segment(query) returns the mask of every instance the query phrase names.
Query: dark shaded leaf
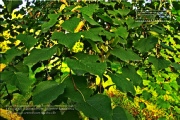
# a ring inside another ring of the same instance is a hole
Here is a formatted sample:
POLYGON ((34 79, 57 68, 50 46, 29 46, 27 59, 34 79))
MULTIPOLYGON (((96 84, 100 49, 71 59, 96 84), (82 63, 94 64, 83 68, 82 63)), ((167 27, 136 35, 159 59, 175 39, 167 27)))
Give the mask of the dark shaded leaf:
POLYGON ((35 105, 49 103, 56 99, 56 98, 64 92, 65 85, 63 84, 58 84, 57 82, 53 81, 45 81, 40 83, 36 86, 36 87, 33 93, 33 102, 35 105))
POLYGON ((24 45, 25 45, 27 49, 29 49, 35 45, 38 40, 33 37, 34 36, 24 34, 20 34, 15 38, 17 39, 24 43, 24 45))
POLYGON ((162 58, 157 58, 150 56, 149 58, 149 62, 152 62, 156 70, 158 71, 162 69, 167 68, 170 64, 170 62, 162 58))
POLYGON ((115 49, 111 50, 111 54, 119 58, 124 61, 126 61, 133 60, 134 61, 142 59, 135 53, 131 50, 130 49, 126 50, 125 50, 122 48, 113 48, 115 49))

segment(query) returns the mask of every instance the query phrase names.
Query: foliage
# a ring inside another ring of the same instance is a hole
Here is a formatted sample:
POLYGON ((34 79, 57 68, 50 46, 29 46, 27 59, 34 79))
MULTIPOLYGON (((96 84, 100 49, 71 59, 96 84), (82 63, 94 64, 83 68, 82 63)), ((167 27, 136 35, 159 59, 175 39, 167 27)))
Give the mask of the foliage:
MULTIPOLYGON (((72 115, 74 120, 79 119, 90 119, 117 120, 121 119, 125 120, 134 119, 180 119, 180 86, 180 79, 179 75, 180 71, 180 28, 179 3, 171 1, 166 3, 162 1, 159 2, 155 1, 142 7, 143 2, 139 2, 139 7, 146 9, 160 10, 165 8, 172 12, 172 16, 171 21, 163 22, 159 21, 153 22, 137 22, 136 12, 132 4, 123 1, 105 2, 101 1, 97 2, 87 2, 83 1, 77 2, 66 2, 66 0, 46 2, 34 2, 35 6, 30 6, 30 3, 19 11, 13 10, 21 3, 14 4, 10 1, 4 1, 4 5, 1 16, 1 32, 0 36, 1 40, 1 67, 0 71, 1 78, 0 82, 1 98, 1 107, 5 109, 5 106, 24 105, 30 108, 34 105, 38 107, 46 106, 44 109, 31 114, 31 118, 36 119, 55 119, 59 118, 70 119, 72 115), (63 110, 53 115, 49 115, 55 111, 47 109, 50 105, 59 106, 63 110), (167 8, 172 4, 173 8, 167 8), (68 111, 71 107, 74 111, 68 111)), ((24 117, 22 118, 28 119, 28 113, 33 111, 24 109, 15 110, 11 110, 17 112, 24 117)))

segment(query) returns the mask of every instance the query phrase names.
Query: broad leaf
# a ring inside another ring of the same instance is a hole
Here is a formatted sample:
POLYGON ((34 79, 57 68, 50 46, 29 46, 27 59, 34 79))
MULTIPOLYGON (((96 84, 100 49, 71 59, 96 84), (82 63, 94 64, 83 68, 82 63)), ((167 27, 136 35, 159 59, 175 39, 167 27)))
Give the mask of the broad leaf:
POLYGON ((53 55, 54 54, 56 53, 57 49, 57 47, 55 46, 51 48, 49 48, 35 49, 35 48, 31 51, 29 56, 25 57, 24 62, 24 64, 32 66, 30 65, 33 65, 37 63, 37 62, 50 59, 53 55))
POLYGON ((85 100, 87 101, 85 102, 82 101, 77 103, 75 107, 78 110, 83 112, 87 117, 94 118, 102 118, 106 120, 111 120, 112 112, 111 106, 111 102, 109 98, 107 98, 109 97, 101 94, 98 94, 94 96, 89 98, 90 99, 85 100))
POLYGON ((51 38, 53 39, 57 39, 58 40, 58 44, 59 43, 66 46, 66 47, 71 48, 72 48, 77 41, 80 40, 81 36, 79 33, 69 33, 65 34, 61 32, 54 32, 51 38))
POLYGON ((141 75, 138 75, 134 67, 129 65, 130 66, 124 67, 122 69, 122 74, 125 78, 129 78, 133 83, 133 84, 137 86, 141 84, 142 80, 143 79, 139 76, 141 75))
POLYGON ((65 89, 64 96, 69 98, 75 102, 79 102, 87 99, 93 94, 93 90, 89 88, 87 88, 87 84, 86 77, 80 76, 70 76, 72 77, 67 77, 64 81, 63 83, 67 86, 65 89))
POLYGON ((129 92, 133 95, 135 95, 136 92, 135 91, 133 84, 129 81, 122 75, 120 75, 116 74, 118 75, 110 74, 109 75, 111 78, 114 84, 115 83, 117 87, 117 89, 118 89, 122 91, 127 93, 128 92, 129 92))
POLYGON ((92 25, 96 25, 99 26, 101 25, 88 16, 84 14, 83 15, 84 19, 92 25))
POLYGON ((107 66, 106 63, 97 63, 93 61, 88 61, 90 62, 84 61, 71 59, 67 58, 66 60, 68 67, 69 67, 76 73, 79 71, 84 71, 85 73, 88 72, 92 74, 102 76, 105 71, 107 66))
POLYGON ((95 55, 91 55, 84 53, 77 53, 75 56, 77 59, 85 62, 90 62, 91 64, 92 61, 95 62, 99 60, 99 56, 95 55))
POLYGON ((112 120, 134 120, 133 116, 122 108, 122 107, 117 106, 117 108, 116 106, 113 110, 113 113, 112 120))
POLYGON ((113 48, 115 49, 111 50, 111 54, 119 58, 124 61, 129 61, 130 60, 134 61, 142 59, 138 56, 138 55, 131 50, 130 49, 126 50, 125 50, 122 48, 113 48))
POLYGON ((180 64, 176 63, 172 63, 172 65, 176 70, 180 70, 180 64))
POLYGON ((11 13, 14 9, 19 7, 20 4, 21 6, 22 2, 22 1, 6 0, 3 0, 4 3, 7 8, 8 12, 11 13))
POLYGON ((23 51, 18 49, 14 47, 12 47, 12 48, 6 51, 5 56, 5 61, 1 61, 7 63, 8 63, 12 61, 16 56, 21 56, 24 52, 23 51))
POLYGON ((111 18, 109 16, 105 15, 102 15, 101 14, 97 15, 98 17, 102 19, 102 20, 106 22, 111 23, 113 22, 111 18))
POLYGON ((36 105, 40 104, 44 104, 52 102, 54 100, 60 95, 64 92, 65 85, 63 84, 58 84, 57 82, 53 81, 45 81, 40 83, 36 86, 36 87, 33 93, 33 103, 36 105))
POLYGON ((65 23, 64 21, 62 25, 60 26, 64 27, 62 28, 70 32, 74 33, 75 28, 76 28, 80 21, 80 18, 79 18, 74 17, 70 19, 65 21, 65 23))
POLYGON ((128 33, 126 28, 121 26, 122 27, 117 28, 117 30, 115 32, 116 35, 120 36, 124 39, 126 39, 128 37, 129 31, 128 33))
POLYGON ((30 90, 30 87, 33 82, 34 81, 29 80, 28 75, 27 73, 17 72, 7 71, 5 71, 0 74, 2 75, 0 75, 2 80, 7 83, 17 87, 20 91, 24 94, 30 90))
POLYGON ((122 16, 126 16, 130 11, 130 9, 118 9, 118 13, 122 16))
POLYGON ((51 19, 47 22, 43 23, 41 27, 42 31, 43 32, 47 32, 57 21, 58 16, 59 18, 60 13, 58 14, 48 14, 48 18, 51 19))
POLYGON ((127 21, 126 19, 126 24, 128 25, 128 29, 133 29, 141 26, 142 24, 142 22, 135 22, 135 21, 132 17, 128 17, 127 21))
POLYGON ((24 34, 20 34, 15 38, 23 42, 27 49, 29 49, 35 45, 38 40, 33 37, 34 36, 24 34))
POLYGON ((94 4, 88 4, 88 5, 79 9, 82 13, 88 15, 88 16, 92 16, 93 12, 95 12, 95 11, 98 7, 98 5, 94 4))
POLYGON ((157 71, 161 70, 162 69, 167 68, 170 64, 170 62, 162 58, 157 58, 150 56, 149 58, 149 62, 153 63, 154 66, 157 71))
POLYGON ((140 40, 136 42, 134 46, 135 46, 136 50, 137 49, 142 53, 148 52, 150 50, 155 47, 156 43, 157 45, 158 39, 155 37, 148 37, 150 38, 145 38, 140 40))
POLYGON ((99 27, 100 28, 93 28, 87 31, 82 32, 82 34, 85 38, 90 39, 93 41, 98 41, 103 42, 101 36, 100 38, 99 34, 103 29, 99 27))

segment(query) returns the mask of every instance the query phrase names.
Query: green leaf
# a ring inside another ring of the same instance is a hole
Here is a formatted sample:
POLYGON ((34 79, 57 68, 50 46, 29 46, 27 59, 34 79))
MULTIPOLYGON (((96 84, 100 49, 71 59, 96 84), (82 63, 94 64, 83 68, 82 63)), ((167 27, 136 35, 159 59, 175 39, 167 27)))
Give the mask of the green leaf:
POLYGON ((107 12, 111 15, 116 16, 118 14, 118 10, 107 10, 107 12))
POLYGON ((154 25, 149 29, 152 31, 154 31, 160 34, 164 34, 165 30, 166 31, 164 27, 162 27, 159 25, 160 26, 156 25, 154 25))
POLYGON ((20 62, 14 66, 17 70, 18 72, 29 73, 29 69, 28 66, 24 65, 23 62, 20 62))
POLYGON ((112 120, 134 120, 133 116, 126 111, 121 107, 118 106, 113 109, 113 113, 112 120))
POLYGON ((99 35, 103 35, 106 36, 107 40, 109 40, 113 37, 115 37, 115 34, 107 31, 106 30, 102 31, 99 35))
MULTIPOLYGON (((179 88, 178 81, 173 81, 167 84, 169 85, 177 91, 178 91, 179 88)), ((176 80, 178 80, 177 78, 176 80)))
POLYGON ((33 65, 37 63, 37 62, 50 59, 56 52, 57 48, 56 46, 55 46, 51 48, 47 48, 37 49, 35 48, 31 51, 29 56, 25 57, 24 62, 24 64, 32 66, 30 65, 33 65))
POLYGON ((152 94, 150 93, 146 90, 145 89, 142 93, 143 99, 148 100, 152 97, 152 94))
POLYGON ((64 94, 64 96, 69 98, 75 102, 79 102, 87 99, 93 94, 93 90, 87 87, 87 80, 86 80, 87 78, 83 76, 70 76, 72 77, 67 77, 63 82, 63 84, 67 85, 66 86, 64 94), (76 88, 79 90, 78 92, 76 89, 76 88), (81 93, 79 92, 80 90, 81 92, 81 93))
POLYGON ((77 59, 85 62, 90 62, 91 64, 91 61, 95 62, 99 60, 99 56, 95 55, 91 55, 84 53, 77 53, 75 56, 77 59))
POLYGON ((118 89, 122 91, 128 93, 126 92, 130 92, 132 95, 136 95, 134 94, 136 93, 134 87, 130 81, 126 80, 126 78, 122 75, 117 75, 119 74, 113 75, 115 74, 109 74, 109 75, 111 78, 114 84, 115 83, 117 87, 117 89, 118 89))
POLYGON ((3 0, 4 3, 7 8, 8 12, 11 13, 12 13, 12 12, 14 9, 20 7, 18 6, 22 4, 22 1, 6 0, 3 0))
POLYGON ((122 75, 126 78, 128 78, 134 83, 132 84, 137 86, 141 84, 142 82, 142 77, 141 79, 140 75, 138 75, 135 69, 135 67, 128 65, 130 66, 124 67, 122 69, 122 75))
POLYGON ((62 25, 60 26, 64 27, 62 28, 68 31, 69 32, 75 33, 74 32, 75 28, 77 27, 80 21, 80 18, 74 17, 72 18, 71 18, 68 20, 64 21, 62 25))
POLYGON ((142 53, 148 52, 150 50, 155 47, 156 43, 157 45, 158 39, 155 37, 150 37, 148 38, 144 38, 136 42, 135 45, 134 45, 136 49, 137 49, 142 53))
POLYGON ((95 25, 99 26, 101 25, 88 16, 84 14, 82 14, 82 15, 86 21, 90 23, 91 25, 95 25))
POLYGON ((36 87, 33 93, 33 103, 36 105, 40 104, 44 104, 49 103, 56 99, 59 95, 63 94, 65 86, 64 84, 58 84, 57 82, 53 81, 44 81, 40 83, 36 86, 36 87))
POLYGON ((24 52, 23 51, 18 49, 14 47, 12 47, 12 48, 6 51, 5 56, 5 63, 9 63, 10 62, 17 56, 21 56, 24 52))
POLYGON ((88 61, 76 60, 67 58, 66 60, 68 67, 70 67, 75 73, 79 71, 89 72, 90 73, 96 75, 102 76, 105 71, 107 66, 106 63, 97 63, 94 61, 90 61, 86 62, 88 61), (99 69, 100 68, 102 69, 99 69))
POLYGON ((81 36, 80 33, 69 33, 65 34, 61 32, 54 32, 52 35, 51 39, 57 39, 58 40, 58 44, 59 43, 66 46, 66 47, 71 48, 72 48, 77 41, 80 40, 81 36))
POLYGON ((29 49, 35 45, 38 40, 33 37, 34 36, 24 34, 21 34, 17 35, 16 39, 17 39, 23 42, 26 48, 29 49))
POLYGON ((96 94, 98 95, 95 95, 86 100, 86 102, 78 102, 75 107, 78 110, 83 112, 87 117, 94 118, 102 118, 106 120, 110 120, 112 115, 111 102, 109 98, 108 97, 108 96, 100 94, 96 94))
POLYGON ((176 63, 172 63, 171 65, 177 70, 180 70, 180 64, 176 63))
POLYGON ((121 26, 122 27, 117 28, 117 30, 115 32, 116 35, 120 36, 124 39, 126 39, 128 36, 129 32, 127 32, 126 28, 121 26))
POLYGON ((41 27, 42 31, 43 32, 47 32, 57 21, 58 16, 59 18, 60 13, 56 14, 48 14, 48 18, 51 19, 47 22, 43 23, 41 27))
POLYGON ((163 47, 161 48, 167 49, 173 52, 175 52, 174 48, 165 44, 161 42, 160 45, 163 47))
POLYGON ((101 3, 108 6, 112 6, 114 9, 114 7, 116 3, 117 2, 109 2, 101 1, 101 3))
POLYGON ((162 58, 157 58, 150 56, 149 58, 149 62, 153 63, 154 66, 157 71, 161 70, 162 69, 167 68, 170 64, 170 62, 162 58))
POLYGON ((130 11, 130 9, 118 9, 118 13, 122 16, 126 16, 130 11))
POLYGON ((101 14, 97 15, 97 16, 106 22, 111 23, 113 23, 112 19, 108 16, 106 15, 102 15, 101 14))
POLYGON ((103 42, 102 38, 99 36, 99 34, 103 29, 99 27, 97 28, 93 28, 87 31, 82 32, 82 34, 84 37, 93 41, 98 41, 103 42))
POLYGON ((94 4, 88 4, 88 5, 79 9, 82 13, 87 15, 91 17, 92 15, 98 7, 98 5, 94 4))
POLYGON ((2 75, 0 75, 2 80, 7 83, 17 87, 20 91, 24 94, 30 90, 30 87, 33 82, 34 81, 29 80, 28 75, 28 74, 20 72, 5 71, 0 74, 2 75))
POLYGON ((111 54, 119 58, 124 61, 129 61, 130 60, 134 61, 142 59, 138 56, 138 55, 131 50, 130 49, 126 50, 125 50, 122 48, 113 48, 115 49, 111 50, 111 54))
POLYGON ((133 29, 141 26, 142 24, 142 22, 135 22, 135 21, 132 17, 128 17, 127 21, 126 19, 126 24, 128 25, 128 29, 133 29))
POLYGON ((159 98, 157 101, 158 107, 165 109, 169 109, 171 105, 170 104, 168 101, 164 101, 164 100, 159 98))

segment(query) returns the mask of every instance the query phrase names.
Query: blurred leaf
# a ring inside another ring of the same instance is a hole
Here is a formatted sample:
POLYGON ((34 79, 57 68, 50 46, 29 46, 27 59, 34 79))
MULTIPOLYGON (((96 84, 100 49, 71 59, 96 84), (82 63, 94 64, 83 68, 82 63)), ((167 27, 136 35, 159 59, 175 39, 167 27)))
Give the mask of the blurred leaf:
POLYGON ((93 12, 95 12, 95 11, 98 7, 98 5, 94 4, 88 4, 88 5, 79 9, 82 13, 88 15, 88 16, 92 16, 93 12))
POLYGON ((150 56, 149 58, 149 62, 152 62, 156 70, 158 71, 162 69, 167 68, 170 64, 170 62, 162 58, 157 58, 150 56))
MULTIPOLYGON (((6 51, 5 56, 5 63, 9 63, 10 62, 17 56, 20 56, 25 52, 14 47, 12 47, 12 48, 6 51)), ((2 62, 2 61, 1 60, 1 62, 2 62)))
POLYGON ((147 52, 153 48, 154 48, 158 41, 158 39, 154 37, 148 37, 150 38, 145 38, 138 40, 140 41, 135 42, 135 45, 134 45, 136 49, 137 49, 142 53, 143 53, 147 52))
POLYGON ((80 21, 80 18, 74 17, 72 18, 68 19, 70 20, 65 20, 62 25, 61 25, 63 29, 67 30, 69 32, 74 33, 75 28, 76 28, 80 21))
POLYGON ((118 9, 118 13, 122 16, 126 16, 130 11, 130 9, 118 9))
POLYGON ((20 7, 18 6, 22 4, 22 1, 6 0, 3 0, 4 3, 7 8, 8 12, 11 13, 12 13, 12 12, 14 9, 20 7))
POLYGON ((172 63, 171 65, 177 70, 180 70, 180 64, 176 63, 172 63))
POLYGON ((38 40, 33 37, 33 36, 25 34, 21 34, 17 35, 16 39, 17 39, 23 42, 27 49, 29 49, 35 45, 38 40))
POLYGON ((148 100, 152 97, 152 94, 150 93, 146 90, 145 89, 142 93, 143 99, 148 100))
POLYGON ((41 27, 42 31, 43 32, 47 32, 57 21, 58 16, 59 18, 60 13, 58 14, 48 14, 48 18, 51 19, 47 22, 43 23, 41 27))
POLYGON ((130 66, 124 67, 122 69, 122 74, 125 78, 129 78, 133 83, 133 85, 137 86, 141 84, 142 80, 142 79, 137 73, 135 69, 135 67, 128 65, 130 66))
POLYGON ((0 75, 2 80, 7 83, 17 87, 20 91, 24 94, 30 90, 30 87, 33 82, 34 81, 29 80, 28 75, 27 73, 17 72, 7 71, 5 71, 0 74, 2 75, 0 75))
POLYGON ((100 26, 100 24, 95 21, 91 18, 85 14, 82 14, 85 20, 91 24, 91 25, 95 25, 100 26))
POLYGON ((117 28, 117 30, 115 32, 116 35, 120 36, 125 40, 128 36, 129 32, 127 32, 126 28, 121 26, 122 27, 117 28))
POLYGON ((141 26, 142 24, 142 22, 135 22, 135 21, 132 17, 128 17, 127 21, 126 19, 126 24, 128 25, 128 29, 133 29, 141 26))
POLYGON ((129 81, 123 76, 119 74, 118 76, 118 74, 114 75, 115 74, 109 74, 109 75, 111 78, 114 84, 115 83, 117 87, 117 89, 118 89, 122 91, 127 93, 128 92, 129 92, 133 95, 135 95, 136 92, 135 91, 133 84, 129 81))

